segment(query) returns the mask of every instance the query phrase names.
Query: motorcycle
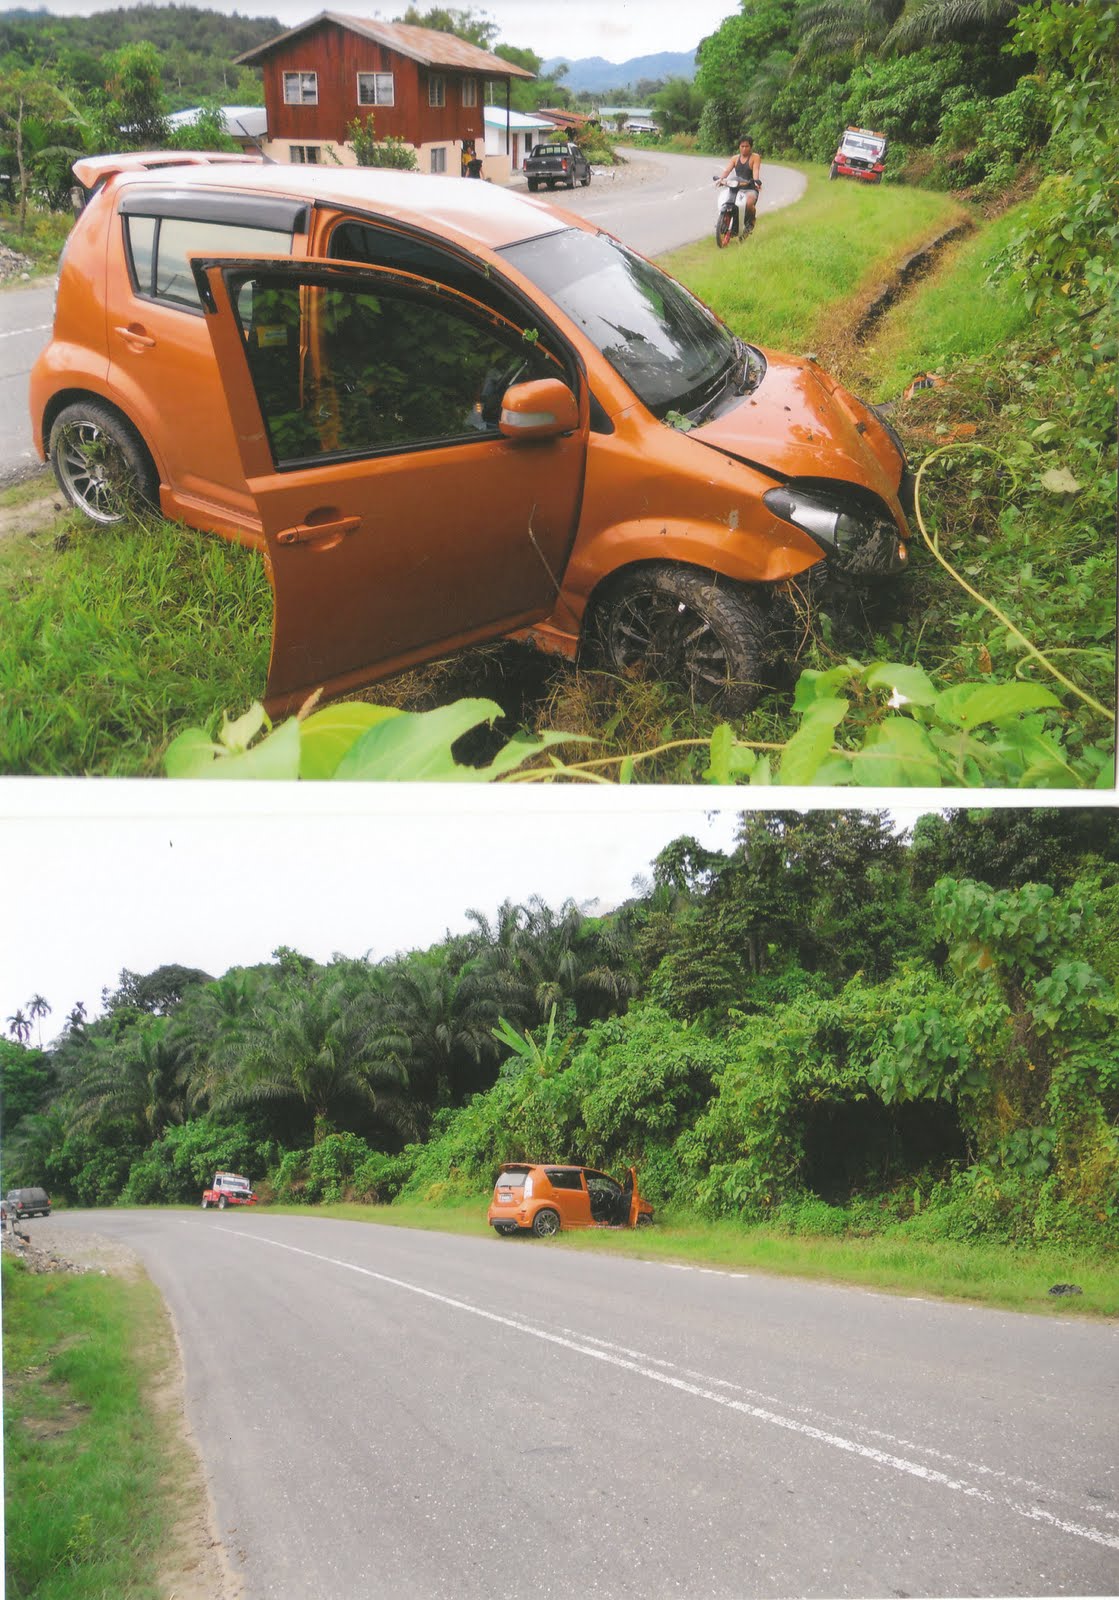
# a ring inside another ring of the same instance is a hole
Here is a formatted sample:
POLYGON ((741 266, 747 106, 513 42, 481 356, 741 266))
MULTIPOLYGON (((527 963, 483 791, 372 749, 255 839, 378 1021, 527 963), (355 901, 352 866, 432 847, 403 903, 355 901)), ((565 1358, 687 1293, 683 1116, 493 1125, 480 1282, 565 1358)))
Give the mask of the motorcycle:
POLYGON ((715 240, 718 248, 725 248, 733 237, 736 221, 739 240, 743 243, 753 230, 756 219, 756 212, 746 207, 745 201, 750 186, 740 182, 732 172, 724 181, 717 176, 712 180, 721 185, 717 197, 717 217, 715 229, 715 240))

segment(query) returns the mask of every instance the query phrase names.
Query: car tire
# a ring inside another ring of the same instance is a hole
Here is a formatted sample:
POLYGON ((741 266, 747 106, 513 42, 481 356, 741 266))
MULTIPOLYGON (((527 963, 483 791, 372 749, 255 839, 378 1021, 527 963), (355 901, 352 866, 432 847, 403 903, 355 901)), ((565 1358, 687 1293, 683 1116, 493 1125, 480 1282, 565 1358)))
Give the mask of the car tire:
POLYGON ((763 667, 769 653, 770 626, 764 606, 743 586, 691 568, 668 564, 652 564, 626 572, 596 605, 593 624, 596 645, 607 669, 624 678, 657 677, 687 691, 693 701, 728 715, 742 714, 755 703, 763 686, 763 667))
POLYGON ((201 1209, 205 1210, 209 1208, 209 1201, 204 1197, 201 1202, 201 1209))
POLYGON ((838 177, 838 167, 837 163, 833 161, 830 168, 829 179, 835 181, 838 177))
POLYGON ((580 180, 581 186, 586 187, 590 185, 592 176, 591 172, 589 170, 585 177, 580 180))
POLYGON ((534 1217, 532 1225, 532 1233, 539 1238, 547 1238, 552 1237, 560 1231, 561 1225, 559 1213, 550 1208, 542 1208, 534 1217))
POLYGON ((227 1207, 227 1199, 225 1195, 220 1195, 218 1203, 218 1210, 224 1211, 227 1207))
POLYGON ((71 505, 94 524, 108 526, 158 510, 158 477, 153 460, 136 429, 118 412, 104 401, 89 399, 65 406, 55 419, 50 430, 49 457, 58 485, 71 505))
POLYGON ((539 181, 530 177, 527 181, 527 188, 530 193, 536 193, 539 187, 539 181))
POLYGON ((638 1215, 635 1225, 639 1228, 650 1226, 654 1218, 647 1214, 643 1213, 638 1215))

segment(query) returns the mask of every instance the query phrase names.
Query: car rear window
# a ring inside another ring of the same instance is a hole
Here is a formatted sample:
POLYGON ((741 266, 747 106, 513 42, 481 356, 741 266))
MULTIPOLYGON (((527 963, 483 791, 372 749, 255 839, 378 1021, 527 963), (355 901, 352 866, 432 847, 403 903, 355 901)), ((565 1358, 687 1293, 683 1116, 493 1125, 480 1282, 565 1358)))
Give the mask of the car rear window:
POLYGON ((528 1166, 503 1170, 498 1176, 495 1187, 523 1187, 524 1180, 530 1170, 528 1166))

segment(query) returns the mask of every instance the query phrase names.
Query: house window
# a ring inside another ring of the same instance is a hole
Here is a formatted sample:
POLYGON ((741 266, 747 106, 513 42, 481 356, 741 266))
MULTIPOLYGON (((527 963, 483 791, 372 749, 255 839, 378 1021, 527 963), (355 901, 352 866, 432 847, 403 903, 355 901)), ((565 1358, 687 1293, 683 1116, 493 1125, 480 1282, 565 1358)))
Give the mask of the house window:
POLYGON ((317 72, 296 71, 283 73, 284 104, 289 105, 318 104, 317 72))
POLYGON ((319 164, 320 158, 320 147, 316 145, 290 145, 289 150, 289 159, 292 164, 319 164))
POLYGON ((430 170, 432 174, 445 174, 447 170, 446 158, 447 152, 445 147, 438 147, 431 150, 430 170))
POLYGON ((357 77, 358 103, 362 105, 375 106, 394 106, 394 75, 390 72, 358 72, 357 77))
POLYGON ((462 104, 464 108, 476 107, 478 102, 478 83, 476 79, 468 78, 462 81, 462 104))
POLYGON ((445 77, 441 74, 431 74, 428 80, 428 98, 430 107, 444 107, 446 102, 445 89, 445 77))

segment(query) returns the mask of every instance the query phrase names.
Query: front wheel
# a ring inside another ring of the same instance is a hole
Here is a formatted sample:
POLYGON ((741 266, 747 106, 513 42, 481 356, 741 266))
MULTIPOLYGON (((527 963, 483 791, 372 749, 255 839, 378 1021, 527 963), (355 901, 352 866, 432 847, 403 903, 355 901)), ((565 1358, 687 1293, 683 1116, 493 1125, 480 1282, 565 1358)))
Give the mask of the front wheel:
POLYGON ((95 523, 105 526, 118 523, 130 516, 152 511, 158 506, 158 481, 153 461, 135 429, 113 408, 95 399, 69 404, 59 413, 50 430, 49 451, 51 465, 63 494, 78 511, 95 523))
POLYGON ((532 1229, 535 1236, 541 1238, 552 1237, 560 1231, 560 1218, 557 1212, 549 1208, 544 1208, 537 1213, 533 1220, 532 1229))
POLYGON ((201 1202, 201 1209, 205 1210, 209 1208, 209 1201, 204 1197, 201 1202))
POLYGON ((833 161, 831 164, 829 175, 829 179, 833 181, 838 178, 839 172, 837 163, 833 161))
POLYGON ((643 1213, 638 1215, 636 1222, 636 1226, 640 1228, 652 1225, 653 1219, 649 1214, 643 1213))
POLYGON ((218 1205, 218 1210, 224 1211, 227 1207, 227 1200, 225 1195, 223 1195, 219 1198, 218 1205))
POLYGON ((721 210, 717 219, 715 231, 715 241, 718 248, 725 248, 729 243, 732 235, 734 216, 733 210, 728 207, 721 210))
POLYGON ((686 567, 658 564, 635 569, 618 580, 599 606, 596 615, 598 641, 608 668, 624 678, 644 677, 663 680, 686 692, 692 700, 731 716, 747 711, 759 696, 769 628, 763 606, 741 585, 686 567))

